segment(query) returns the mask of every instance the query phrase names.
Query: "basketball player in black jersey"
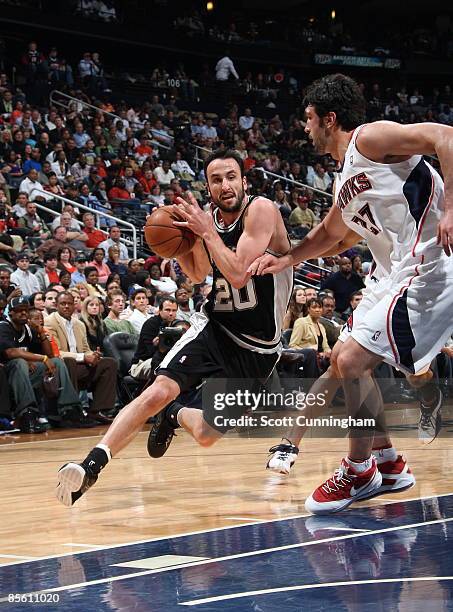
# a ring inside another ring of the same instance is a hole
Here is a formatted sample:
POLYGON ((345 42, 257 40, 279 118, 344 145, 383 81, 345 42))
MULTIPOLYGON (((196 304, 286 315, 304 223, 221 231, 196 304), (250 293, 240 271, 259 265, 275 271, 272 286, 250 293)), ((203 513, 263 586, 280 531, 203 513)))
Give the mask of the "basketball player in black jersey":
POLYGON ((64 505, 72 506, 88 488, 92 486, 109 460, 132 441, 150 417, 160 414, 150 434, 147 451, 154 457, 163 456, 172 438, 175 427, 184 427, 201 446, 209 446, 222 436, 229 425, 217 426, 213 411, 188 408, 174 401, 180 394, 201 384, 206 378, 267 380, 279 359, 281 327, 292 290, 292 268, 286 269, 281 274, 253 277, 246 270, 262 252, 282 255, 289 250, 290 244, 281 216, 273 203, 264 197, 250 197, 246 195, 247 186, 242 159, 233 151, 218 151, 210 155, 205 163, 205 173, 213 208, 208 214, 202 211, 193 197, 189 194, 189 202, 179 199, 180 225, 188 227, 199 237, 191 252, 177 258, 184 272, 193 282, 200 283, 213 269, 213 288, 204 311, 193 316, 190 329, 174 346, 160 365, 155 382, 120 412, 101 441, 80 464, 68 463, 58 471, 57 497, 64 505))

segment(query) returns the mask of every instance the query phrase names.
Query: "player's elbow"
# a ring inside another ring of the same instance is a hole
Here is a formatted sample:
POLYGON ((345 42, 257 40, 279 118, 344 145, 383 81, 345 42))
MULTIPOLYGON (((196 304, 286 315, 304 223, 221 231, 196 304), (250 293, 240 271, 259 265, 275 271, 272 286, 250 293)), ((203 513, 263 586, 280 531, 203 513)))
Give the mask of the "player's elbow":
POLYGON ((232 287, 239 290, 246 286, 252 274, 245 272, 242 274, 238 274, 233 277, 229 281, 232 287))

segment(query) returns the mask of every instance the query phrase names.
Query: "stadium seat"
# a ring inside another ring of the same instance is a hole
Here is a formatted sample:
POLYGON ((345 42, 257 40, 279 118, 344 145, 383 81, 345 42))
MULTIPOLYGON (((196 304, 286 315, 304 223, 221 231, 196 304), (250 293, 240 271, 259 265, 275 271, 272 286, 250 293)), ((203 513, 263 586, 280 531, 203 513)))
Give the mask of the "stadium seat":
POLYGON ((103 344, 105 355, 114 358, 118 364, 118 371, 117 386, 118 398, 123 405, 133 400, 145 386, 147 382, 139 381, 129 375, 129 371, 136 347, 137 341, 133 336, 124 332, 115 332, 105 338, 103 344))

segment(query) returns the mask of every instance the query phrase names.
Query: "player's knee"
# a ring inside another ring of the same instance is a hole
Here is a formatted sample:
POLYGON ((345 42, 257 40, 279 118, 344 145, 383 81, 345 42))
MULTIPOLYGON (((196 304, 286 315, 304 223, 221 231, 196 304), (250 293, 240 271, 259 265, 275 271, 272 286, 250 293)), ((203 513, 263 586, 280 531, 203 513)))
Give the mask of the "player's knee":
POLYGON ((141 396, 143 402, 143 406, 146 412, 151 416, 158 412, 177 397, 179 392, 179 388, 175 390, 171 385, 167 385, 164 381, 157 381, 151 385, 151 386, 144 390, 141 396))
POLYGON ((337 355, 336 362, 336 366, 338 371, 341 378, 348 379, 353 379, 357 378, 363 374, 363 369, 362 365, 357 361, 349 351, 342 351, 337 355))

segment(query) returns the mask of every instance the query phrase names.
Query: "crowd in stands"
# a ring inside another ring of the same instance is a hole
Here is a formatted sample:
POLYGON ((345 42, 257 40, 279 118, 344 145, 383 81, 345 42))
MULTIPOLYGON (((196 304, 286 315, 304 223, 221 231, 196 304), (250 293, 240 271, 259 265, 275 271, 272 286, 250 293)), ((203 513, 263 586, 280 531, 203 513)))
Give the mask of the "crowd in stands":
MULTIPOLYGON (((299 240, 324 217, 330 207, 335 165, 330 158, 316 156, 305 134, 303 116, 282 117, 274 110, 269 118, 257 117, 253 107, 238 108, 233 102, 224 116, 183 111, 175 99, 160 100, 159 95, 140 105, 111 101, 97 52, 85 52, 76 70, 57 68, 58 51, 53 47, 46 56, 32 41, 22 59, 26 77, 24 88, 14 87, 5 73, 0 79, 0 430, 17 426, 22 432, 39 433, 51 427, 89 427, 110 421, 123 403, 111 382, 117 377, 117 362, 107 354, 106 339, 119 332, 133 337, 136 347, 130 374, 143 384, 175 339, 188 328, 190 315, 200 308, 212 288, 210 276, 198 287, 185 277, 175 260, 163 260, 138 243, 138 257, 120 220, 132 221, 140 231, 148 212, 170 204, 190 189, 202 207, 209 207, 202 161, 215 148, 236 148, 244 162, 250 193, 260 193, 272 199, 278 207, 293 241, 299 240), (38 75, 51 79, 63 78, 81 88, 72 93, 101 110, 75 103, 67 109, 35 101, 38 75), (51 389, 54 378, 66 381, 65 390, 51 389), (43 382, 48 394, 39 394, 43 382)), ((288 346, 307 355, 302 375, 315 377, 327 367, 331 349, 343 324, 360 301, 363 279, 371 264, 367 245, 361 244, 339 257, 312 261, 295 269, 295 277, 309 287, 296 287, 285 323, 288 346)), ((384 106, 378 84, 368 94, 370 117, 409 121, 417 113, 424 120, 453 123, 453 101, 447 88, 428 99, 396 91, 393 104, 384 106)))
POLYGON ((344 10, 343 15, 337 14, 334 18, 326 19, 326 10, 321 17, 313 6, 310 11, 291 11, 290 18, 287 12, 273 13, 267 19, 246 11, 232 12, 228 15, 220 11, 204 15, 198 8, 188 6, 183 13, 179 13, 174 22, 174 26, 177 31, 192 37, 203 37, 230 45, 261 45, 295 49, 299 52, 312 53, 341 53, 349 55, 365 55, 407 57, 422 56, 453 57, 453 25, 450 16, 444 12, 438 15, 432 14, 429 20, 415 11, 404 19, 398 19, 393 26, 387 15, 385 28, 377 27, 364 16, 361 22, 361 28, 356 27, 356 19, 349 19, 344 10))

